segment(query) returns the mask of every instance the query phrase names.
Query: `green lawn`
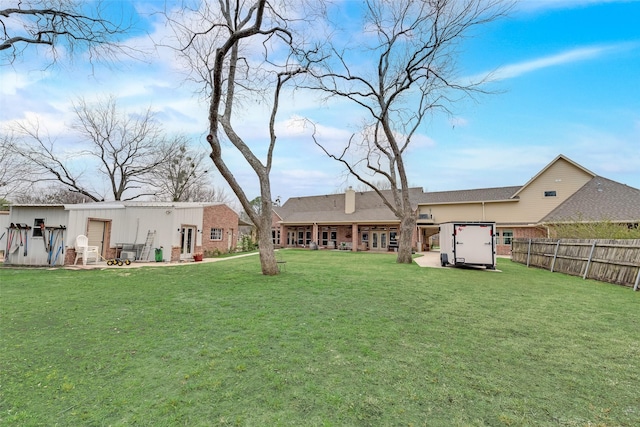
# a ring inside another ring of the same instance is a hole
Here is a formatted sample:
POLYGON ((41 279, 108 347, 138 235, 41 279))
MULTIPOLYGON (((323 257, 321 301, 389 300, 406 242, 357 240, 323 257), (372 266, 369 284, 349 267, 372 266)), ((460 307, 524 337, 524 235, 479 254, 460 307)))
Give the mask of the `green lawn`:
POLYGON ((395 264, 394 255, 361 253, 286 250, 287 271, 276 277, 262 277, 257 256, 176 267, 82 271, 0 268, 0 426, 212 426, 216 425, 275 426, 640 426, 640 295, 630 289, 524 267, 506 260, 499 260, 500 273, 455 269, 434 269, 395 264))

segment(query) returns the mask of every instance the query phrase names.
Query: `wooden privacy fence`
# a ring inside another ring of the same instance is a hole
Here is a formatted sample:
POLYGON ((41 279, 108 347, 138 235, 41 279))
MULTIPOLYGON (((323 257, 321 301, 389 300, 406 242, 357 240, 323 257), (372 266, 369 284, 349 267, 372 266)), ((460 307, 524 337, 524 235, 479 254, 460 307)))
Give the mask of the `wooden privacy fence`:
POLYGON ((537 239, 517 238, 512 241, 512 260, 526 265, 547 269, 553 272, 559 272, 591 279, 633 287, 638 290, 640 279, 640 239, 616 240, 552 239, 537 239))

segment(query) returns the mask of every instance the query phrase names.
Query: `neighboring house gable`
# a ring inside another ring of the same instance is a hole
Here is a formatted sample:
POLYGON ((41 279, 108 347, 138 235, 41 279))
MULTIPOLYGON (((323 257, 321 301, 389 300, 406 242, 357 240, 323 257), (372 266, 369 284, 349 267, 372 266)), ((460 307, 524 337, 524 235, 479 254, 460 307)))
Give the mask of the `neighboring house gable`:
POLYGON ((560 155, 537 174, 517 192, 513 195, 521 200, 510 214, 520 222, 538 223, 550 212, 570 197, 596 175, 562 155, 560 155))

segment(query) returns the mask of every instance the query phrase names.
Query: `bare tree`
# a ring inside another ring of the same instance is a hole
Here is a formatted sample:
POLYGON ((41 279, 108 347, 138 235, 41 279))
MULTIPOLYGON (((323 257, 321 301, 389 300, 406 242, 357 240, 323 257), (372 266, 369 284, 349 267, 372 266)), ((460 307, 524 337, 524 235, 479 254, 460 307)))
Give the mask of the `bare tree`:
POLYGON ((156 188, 156 192, 155 197, 162 200, 181 201, 195 201, 195 196, 200 194, 199 189, 208 186, 207 174, 208 172, 203 164, 206 153, 198 153, 188 147, 189 141, 186 136, 182 135, 176 137, 169 144, 170 153, 168 153, 167 160, 156 167, 151 171, 152 186, 156 188))
POLYGON ((32 178, 35 172, 32 164, 23 161, 21 157, 14 152, 11 148, 14 142, 14 137, 12 133, 11 135, 0 135, 0 198, 15 201, 22 195, 29 193, 32 186, 32 178))
POLYGON ((188 200, 193 201, 200 202, 223 203, 229 205, 232 209, 237 210, 237 202, 232 194, 231 194, 222 187, 213 185, 211 183, 201 187, 194 187, 189 190, 188 200))
POLYGON ((275 123, 282 89, 290 79, 305 70, 298 62, 291 63, 294 36, 289 26, 291 22, 285 19, 280 13, 289 12, 295 7, 295 3, 289 3, 287 7, 264 0, 246 2, 219 0, 216 8, 203 1, 200 9, 181 14, 193 16, 190 22, 171 21, 176 34, 182 42, 181 54, 194 72, 193 78, 204 84, 205 92, 209 98, 209 134, 206 138, 212 149, 211 158, 257 229, 262 274, 275 276, 278 272, 271 233, 272 219, 270 176, 273 154, 276 142, 275 123), (266 147, 266 158, 260 159, 242 135, 244 128, 236 122, 239 103, 252 101, 270 106, 268 126, 269 136, 262 148, 266 147), (259 212, 255 210, 223 154, 223 146, 227 139, 244 158, 258 179, 262 206, 259 212), (251 49, 257 46, 261 49, 251 49))
POLYGON ((81 98, 74 105, 76 120, 71 127, 79 136, 89 141, 90 147, 70 152, 48 135, 41 132, 38 123, 17 123, 14 130, 23 137, 21 141, 14 141, 11 145, 12 151, 34 166, 40 172, 35 178, 38 182, 49 181, 58 182, 70 191, 77 193, 93 201, 105 200, 105 194, 96 189, 100 175, 105 178, 114 200, 130 200, 155 194, 143 191, 151 184, 151 172, 165 162, 170 153, 166 139, 161 127, 154 119, 154 113, 149 109, 138 114, 131 115, 118 111, 115 98, 111 97, 91 105, 81 98), (98 174, 79 169, 76 164, 83 163, 87 169, 91 161, 96 162, 98 174))
POLYGON ((87 201, 86 197, 76 192, 70 191, 59 184, 53 184, 45 187, 34 188, 32 192, 18 196, 15 201, 18 203, 30 203, 53 204, 76 204, 83 203, 87 201))
POLYGON ((116 98, 110 97, 93 105, 80 98, 74 106, 77 119, 73 127, 80 135, 90 140, 96 150, 86 151, 85 154, 94 156, 101 164, 100 170, 108 180, 115 200, 128 200, 151 195, 142 191, 149 184, 151 172, 164 163, 171 154, 168 143, 161 126, 154 118, 154 113, 150 108, 138 114, 131 115, 118 111, 116 98), (135 192, 125 197, 125 192, 135 192))
POLYGON ((39 122, 35 121, 15 123, 13 129, 16 135, 8 147, 11 152, 20 159, 21 163, 28 165, 32 168, 32 174, 25 178, 25 185, 29 185, 32 189, 42 185, 46 185, 57 182, 61 184, 70 190, 79 194, 92 201, 100 201, 105 197, 90 186, 90 182, 84 179, 82 171, 74 169, 71 165, 80 154, 58 149, 59 144, 45 131, 41 130, 39 122))
POLYGON ((13 7, 0 8, 0 50, 2 54, 2 61, 6 64, 11 64, 26 51, 29 46, 45 46, 50 50, 52 62, 56 62, 59 56, 58 48, 62 48, 71 56, 77 51, 88 52, 89 61, 100 58, 108 58, 119 52, 127 52, 125 47, 118 45, 118 38, 130 30, 130 24, 123 21, 114 22, 115 17, 122 8, 111 2, 89 2, 70 0, 23 0, 14 2, 13 7))
POLYGON ((473 27, 487 23, 505 14, 510 5, 502 0, 364 0, 363 37, 359 37, 357 46, 345 46, 338 42, 352 38, 337 36, 337 26, 331 29, 334 35, 329 41, 332 54, 312 71, 319 84, 313 88, 320 89, 330 97, 338 97, 352 102, 365 116, 365 124, 360 132, 354 133, 342 152, 328 152, 314 129, 314 140, 328 156, 340 162, 360 181, 374 190, 400 221, 399 249, 397 263, 412 263, 411 242, 416 223, 416 207, 411 204, 405 159, 411 143, 427 115, 440 108, 446 111, 460 98, 480 90, 477 82, 460 82, 456 80, 456 48, 473 27), (381 190, 391 188, 392 199, 386 198, 381 190))

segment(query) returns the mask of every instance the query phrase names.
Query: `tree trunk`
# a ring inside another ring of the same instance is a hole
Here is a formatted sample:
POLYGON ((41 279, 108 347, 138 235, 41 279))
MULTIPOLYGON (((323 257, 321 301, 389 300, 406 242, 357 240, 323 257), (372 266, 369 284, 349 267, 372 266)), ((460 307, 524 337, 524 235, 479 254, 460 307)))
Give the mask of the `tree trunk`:
POLYGON ((271 276, 279 273, 277 265, 272 237, 271 222, 271 211, 269 210, 266 214, 263 212, 260 219, 261 223, 257 230, 258 234, 258 238, 259 252, 262 274, 271 276))
POLYGON ((416 215, 412 213, 403 217, 400 224, 398 247, 397 263, 401 263, 412 264, 412 240, 413 232, 416 226, 416 215))

